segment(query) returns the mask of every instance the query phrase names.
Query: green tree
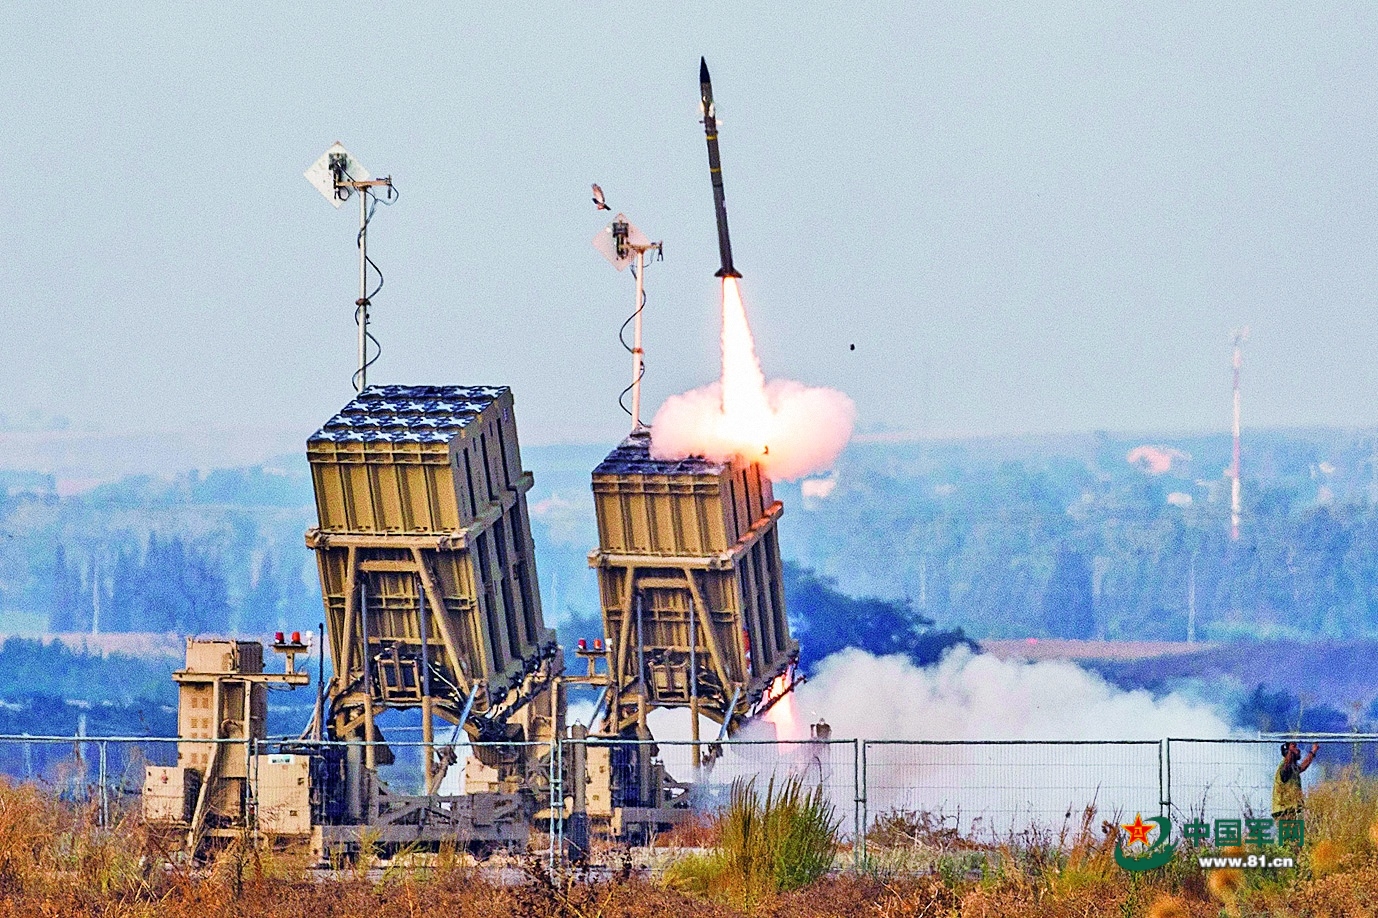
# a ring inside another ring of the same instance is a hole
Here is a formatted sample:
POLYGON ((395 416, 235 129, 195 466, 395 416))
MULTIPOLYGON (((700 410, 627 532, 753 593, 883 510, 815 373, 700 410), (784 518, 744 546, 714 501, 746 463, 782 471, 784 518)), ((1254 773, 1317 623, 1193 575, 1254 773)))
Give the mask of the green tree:
POLYGON ((271 554, 265 554, 260 564, 255 582, 244 598, 237 628, 242 631, 273 630, 285 628, 282 585, 278 579, 271 554))
POLYGON ((53 558, 40 582, 40 591, 43 596, 48 613, 49 629, 54 632, 82 632, 90 630, 92 610, 89 600, 84 591, 81 574, 76 565, 68 560, 66 550, 62 544, 58 544, 54 551, 53 558))
POLYGON ((1051 576, 1043 593, 1042 604, 1044 629, 1051 637, 1087 639, 1095 637, 1096 627, 1092 570, 1085 557, 1064 544, 1058 551, 1051 576))

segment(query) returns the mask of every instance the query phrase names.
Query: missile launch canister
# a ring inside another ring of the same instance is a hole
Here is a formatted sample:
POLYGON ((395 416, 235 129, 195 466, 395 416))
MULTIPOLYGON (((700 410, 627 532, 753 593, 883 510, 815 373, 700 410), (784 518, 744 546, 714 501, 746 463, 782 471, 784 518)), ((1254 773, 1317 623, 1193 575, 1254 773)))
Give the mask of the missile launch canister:
POLYGON ((689 708, 725 726, 728 737, 760 709, 773 682, 798 660, 799 644, 790 634, 785 607, 777 525, 784 506, 774 498, 772 483, 759 465, 701 459, 659 460, 650 455, 651 433, 644 429, 633 432, 593 471, 592 482, 600 545, 588 558, 598 575, 612 684, 604 727, 609 734, 624 735, 638 723, 640 703, 659 708, 689 708))
POLYGON ((710 172, 716 215, 721 266, 714 276, 740 278, 741 274, 733 266, 727 219, 714 105, 710 78, 705 59, 701 58, 700 80, 703 117, 707 143, 710 172))

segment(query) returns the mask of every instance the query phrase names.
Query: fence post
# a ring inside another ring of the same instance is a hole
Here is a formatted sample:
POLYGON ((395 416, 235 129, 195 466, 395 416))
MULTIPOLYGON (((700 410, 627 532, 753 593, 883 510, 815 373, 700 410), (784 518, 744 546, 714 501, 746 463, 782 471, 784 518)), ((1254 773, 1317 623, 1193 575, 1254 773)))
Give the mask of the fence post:
POLYGON ((855 868, 859 870, 864 866, 866 859, 866 830, 868 822, 867 803, 867 740, 853 739, 854 753, 855 796, 854 805, 854 854, 855 868))
POLYGON ((1166 793, 1165 786, 1164 747, 1164 740, 1160 740, 1157 746, 1157 758, 1158 774, 1157 778, 1159 802, 1159 815, 1167 815, 1166 793))
POLYGON ((99 823, 101 827, 109 827, 108 794, 107 741, 102 740, 99 745, 99 752, 98 756, 99 762, 98 769, 99 791, 99 823))
POLYGON ((1172 740, 1169 736, 1162 741, 1160 752, 1160 781, 1161 793, 1160 798, 1163 814, 1170 817, 1172 804, 1171 781, 1171 748, 1172 740))
POLYGON ((555 812, 557 820, 556 824, 555 867, 558 869, 563 866, 564 812, 563 767, 563 748, 562 737, 557 733, 553 740, 553 744, 556 797, 556 805, 555 812))
POLYGON ((560 785, 560 770, 561 738, 557 732, 552 733, 549 755, 549 811, 550 815, 549 834, 548 868, 553 878, 557 869, 558 854, 560 850, 559 838, 563 831, 563 794, 560 785))
POLYGON ((252 841, 255 849, 259 847, 259 809, 258 804, 261 793, 259 766, 259 739, 255 736, 251 741, 251 757, 252 769, 248 792, 253 802, 253 809, 249 816, 252 841))

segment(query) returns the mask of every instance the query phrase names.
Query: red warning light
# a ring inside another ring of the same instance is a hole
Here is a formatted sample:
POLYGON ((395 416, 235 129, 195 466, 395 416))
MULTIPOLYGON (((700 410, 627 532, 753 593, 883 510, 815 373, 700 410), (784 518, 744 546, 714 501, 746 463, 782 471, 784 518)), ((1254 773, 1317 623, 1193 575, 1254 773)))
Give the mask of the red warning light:
POLYGON ((275 642, 280 644, 284 642, 284 633, 280 631, 275 633, 275 642))
POLYGON ((594 649, 600 652, 603 648, 603 643, 601 639, 594 639, 594 649))
POLYGON ((586 639, 578 639, 577 644, 579 650, 583 651, 587 649, 587 643, 586 639))
POLYGON ((291 637, 292 643, 297 644, 301 644, 301 633, 298 631, 293 631, 291 637))

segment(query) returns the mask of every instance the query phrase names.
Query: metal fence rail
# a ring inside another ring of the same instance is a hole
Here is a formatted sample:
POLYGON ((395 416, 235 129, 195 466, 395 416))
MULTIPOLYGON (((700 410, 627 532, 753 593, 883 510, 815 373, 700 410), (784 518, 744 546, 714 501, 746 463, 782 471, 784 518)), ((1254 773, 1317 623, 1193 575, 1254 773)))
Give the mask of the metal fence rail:
MULTIPOLYGON (((566 857, 565 828, 578 796, 567 778, 576 754, 614 769, 637 759, 635 747, 652 746, 652 763, 662 771, 681 808, 704 823, 726 806, 734 780, 754 780, 759 790, 790 777, 822 790, 840 823, 840 834, 859 866, 867 856, 868 833, 900 818, 975 843, 1006 841, 1033 830, 1054 839, 1065 826, 1075 831, 1090 806, 1096 822, 1166 811, 1176 822, 1269 816, 1280 741, 1318 742, 1324 747, 1316 765, 1303 776, 1306 788, 1343 774, 1378 774, 1378 735, 1331 735, 1216 739, 1171 738, 1160 741, 950 741, 839 740, 786 742, 730 740, 698 744, 699 761, 691 741, 566 740, 517 748, 512 744, 436 743, 432 750, 453 749, 455 760, 436 792, 454 799, 473 789, 501 790, 490 766, 501 756, 522 758, 536 816, 530 842, 544 850, 552 868, 566 857)), ((75 805, 92 807, 103 826, 140 805, 146 765, 177 765, 179 739, 167 737, 20 736, 0 736, 0 775, 13 782, 30 782, 75 805)), ((361 753, 362 743, 283 741, 220 740, 252 757, 252 773, 246 777, 244 807, 254 824, 279 825, 294 782, 310 781, 310 820, 315 824, 340 819, 325 808, 342 790, 332 784, 342 772, 286 760, 323 752, 332 762, 361 753)), ((418 741, 389 741, 394 760, 379 769, 379 780, 391 796, 424 794, 426 745, 418 741)), ((620 774, 614 783, 624 788, 632 776, 620 774)), ((584 801, 592 812, 600 802, 584 801)))
MULTIPOLYGON (((737 780, 754 781, 758 789, 764 791, 772 781, 777 785, 790 778, 797 778, 807 787, 821 787, 828 800, 840 814, 850 817, 857 798, 858 774, 856 766, 859 742, 855 740, 814 740, 784 741, 727 740, 717 743, 701 742, 696 745, 704 751, 703 763, 695 768, 693 761, 694 743, 690 741, 657 741, 591 739, 563 741, 563 759, 568 760, 576 746, 609 750, 613 761, 619 760, 618 751, 631 752, 635 747, 648 745, 654 748, 654 762, 662 766, 670 780, 692 786, 686 798, 690 810, 710 816, 726 805, 732 784, 737 780)), ((854 820, 846 818, 842 830, 848 837, 855 829, 854 820)))

